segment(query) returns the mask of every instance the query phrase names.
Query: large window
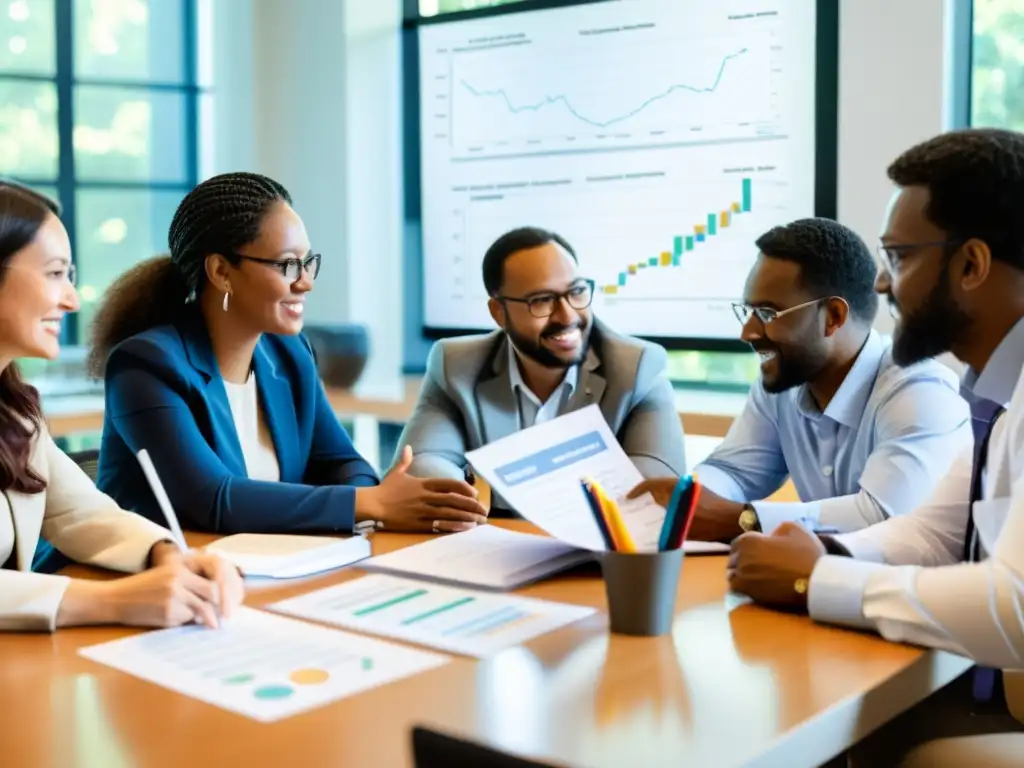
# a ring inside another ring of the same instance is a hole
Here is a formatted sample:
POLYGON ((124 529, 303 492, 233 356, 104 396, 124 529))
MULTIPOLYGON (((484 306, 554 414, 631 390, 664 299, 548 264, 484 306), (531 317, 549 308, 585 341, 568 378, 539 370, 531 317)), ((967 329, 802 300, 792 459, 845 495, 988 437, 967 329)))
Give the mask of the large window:
POLYGON ((19 179, 60 200, 78 266, 82 310, 67 329, 70 342, 85 341, 98 300, 114 278, 134 263, 165 251, 167 229, 178 201, 197 181, 198 149, 195 25, 196 0, 0 0, 0 175, 19 179))
POLYGON ((973 0, 972 72, 971 79, 971 124, 981 126, 1000 126, 1024 132, 1024 0, 973 0))

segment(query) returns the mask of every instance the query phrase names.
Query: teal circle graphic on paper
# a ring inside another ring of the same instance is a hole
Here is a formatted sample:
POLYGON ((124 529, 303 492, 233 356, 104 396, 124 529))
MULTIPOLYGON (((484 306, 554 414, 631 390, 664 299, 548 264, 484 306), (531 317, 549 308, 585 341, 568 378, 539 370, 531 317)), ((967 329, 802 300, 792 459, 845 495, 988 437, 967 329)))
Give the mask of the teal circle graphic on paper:
POLYGON ((279 700, 287 698, 293 695, 294 691, 291 687, 280 685, 268 685, 257 689, 253 692, 256 698, 262 700, 279 700))
POLYGON ((240 685, 251 682, 255 679, 255 675, 244 673, 242 674, 238 674, 224 679, 222 682, 227 685, 240 685))

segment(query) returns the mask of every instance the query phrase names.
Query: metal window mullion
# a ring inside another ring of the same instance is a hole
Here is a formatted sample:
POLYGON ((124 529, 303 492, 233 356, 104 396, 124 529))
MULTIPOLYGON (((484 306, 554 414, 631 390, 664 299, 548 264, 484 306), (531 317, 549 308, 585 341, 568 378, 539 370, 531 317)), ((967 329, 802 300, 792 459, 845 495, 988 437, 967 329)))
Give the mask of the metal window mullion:
MULTIPOLYGON (((58 137, 58 170, 57 189, 62 208, 62 219, 68 232, 72 253, 77 255, 76 184, 74 149, 74 53, 73 0, 55 0, 56 60, 56 85, 58 106, 57 115, 58 137)), ((68 316, 64 325, 64 342, 74 344, 79 342, 78 314, 73 313, 68 316)))

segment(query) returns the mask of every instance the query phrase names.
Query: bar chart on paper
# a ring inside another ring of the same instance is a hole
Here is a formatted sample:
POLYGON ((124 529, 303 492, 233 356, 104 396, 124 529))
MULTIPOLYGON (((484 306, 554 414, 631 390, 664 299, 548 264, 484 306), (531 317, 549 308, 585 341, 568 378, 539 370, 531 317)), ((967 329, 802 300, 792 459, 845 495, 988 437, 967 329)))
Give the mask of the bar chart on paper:
POLYGON ((271 609, 285 614, 346 628, 403 640, 461 654, 482 658, 593 614, 593 608, 549 602, 510 595, 471 591, 383 575, 371 575, 274 604, 271 609))

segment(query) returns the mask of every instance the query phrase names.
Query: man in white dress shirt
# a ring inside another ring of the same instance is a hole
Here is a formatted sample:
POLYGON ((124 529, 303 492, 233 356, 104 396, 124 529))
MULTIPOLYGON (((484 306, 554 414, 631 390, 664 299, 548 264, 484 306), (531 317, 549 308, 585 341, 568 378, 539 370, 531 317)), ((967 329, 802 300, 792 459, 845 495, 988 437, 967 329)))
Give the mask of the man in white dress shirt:
POLYGON ((999 670, 1024 670, 1024 391, 1024 135, 1002 130, 977 129, 944 134, 907 151, 888 168, 895 187, 879 249, 883 265, 875 289, 888 297, 897 319, 892 353, 903 366, 948 350, 970 367, 963 382, 975 427, 975 446, 962 454, 925 504, 911 513, 852 533, 820 538, 795 524, 785 524, 772 535, 746 534, 734 542, 729 568, 730 587, 766 605, 807 610, 815 620, 875 631, 887 639, 948 650, 969 657, 980 665, 935 698, 927 718, 906 717, 898 730, 915 739, 923 734, 909 725, 927 720, 931 737, 949 737, 914 750, 904 765, 1024 765, 1024 733, 994 733, 1020 730, 1018 702, 1024 703, 1020 672, 1006 673, 1004 698, 999 670))

